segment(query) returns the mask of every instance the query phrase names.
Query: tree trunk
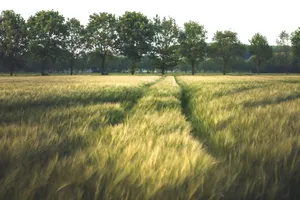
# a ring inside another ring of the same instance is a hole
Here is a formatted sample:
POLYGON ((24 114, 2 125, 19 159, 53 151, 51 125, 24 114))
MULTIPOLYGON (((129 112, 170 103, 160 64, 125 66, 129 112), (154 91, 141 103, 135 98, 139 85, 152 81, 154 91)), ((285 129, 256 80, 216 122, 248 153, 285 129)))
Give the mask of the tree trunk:
POLYGON ((46 62, 45 58, 42 62, 42 69, 41 74, 42 76, 45 75, 45 66, 46 62))
POLYGON ((131 68, 131 75, 134 75, 135 71, 134 72, 134 68, 131 68))
POLYGON ((70 73, 71 77, 73 74, 73 68, 74 62, 74 58, 72 57, 70 61, 70 73))
POLYGON ((162 75, 166 74, 165 73, 165 69, 163 64, 161 67, 162 71, 162 75))
POLYGON ((85 68, 85 63, 83 62, 81 70, 81 73, 83 73, 85 68))
POLYGON ((15 64, 11 63, 10 72, 10 76, 14 75, 13 74, 14 69, 14 65, 15 64))
POLYGON ((193 60, 192 62, 192 75, 196 74, 195 73, 195 64, 193 60))
POLYGON ((291 70, 290 69, 289 65, 287 65, 286 68, 286 73, 289 74, 291 70))
POLYGON ((257 72, 258 76, 260 73, 259 69, 260 71, 261 62, 259 60, 257 67, 257 72))
POLYGON ((135 59, 132 64, 132 66, 130 70, 132 76, 133 74, 134 76, 135 71, 136 63, 135 59))
POLYGON ((226 70, 226 65, 227 65, 225 61, 224 60, 223 70, 222 68, 223 75, 226 75, 226 71, 225 68, 226 70))
POLYGON ((102 57, 101 62, 101 75, 105 75, 105 56, 106 58, 105 53, 102 57))

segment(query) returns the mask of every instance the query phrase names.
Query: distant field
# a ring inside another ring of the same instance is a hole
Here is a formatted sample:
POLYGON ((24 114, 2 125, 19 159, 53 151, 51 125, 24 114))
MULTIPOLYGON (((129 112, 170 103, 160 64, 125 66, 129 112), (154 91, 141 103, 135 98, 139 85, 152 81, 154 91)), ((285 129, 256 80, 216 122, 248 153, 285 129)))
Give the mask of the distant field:
POLYGON ((300 75, 281 76, 146 76, 64 76, 0 77, 0 199, 173 199, 224 199, 228 200, 237 199, 300 199, 300 75))
MULTIPOLYGON (((300 76, 300 74, 294 73, 287 74, 285 73, 262 73, 259 75, 255 74, 257 73, 237 72, 233 72, 235 73, 228 73, 227 76, 248 76, 252 77, 257 76, 263 76, 261 77, 268 76, 282 76, 286 77, 295 76, 300 76)), ((186 72, 166 72, 165 76, 191 76, 195 77, 190 72, 184 73, 186 72)), ((41 73, 33 73, 17 72, 19 73, 15 73, 12 77, 20 77, 37 76, 41 76, 41 73)), ((140 73, 138 70, 134 75, 135 76, 161 76, 161 72, 157 72, 153 73, 152 72, 148 73, 144 72, 140 73)), ((201 73, 196 73, 196 76, 223 76, 223 73, 219 72, 220 73, 210 72, 205 72, 207 73, 199 72, 201 73)), ((99 76, 100 74, 101 73, 83 72, 85 73, 81 73, 73 74, 76 76, 99 76)), ((129 73, 110 73, 107 75, 112 76, 133 76, 129 73)), ((70 74, 68 73, 49 73, 49 76, 70 76, 70 74)), ((0 73, 0 77, 10 77, 10 73, 0 73)))

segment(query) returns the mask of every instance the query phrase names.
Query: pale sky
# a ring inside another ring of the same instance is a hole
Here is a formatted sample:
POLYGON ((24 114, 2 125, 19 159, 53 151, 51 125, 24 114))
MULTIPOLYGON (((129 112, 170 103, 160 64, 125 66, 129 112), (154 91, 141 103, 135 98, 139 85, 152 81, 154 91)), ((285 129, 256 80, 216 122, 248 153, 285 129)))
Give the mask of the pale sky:
POLYGON ((237 32, 240 39, 243 43, 248 43, 248 41, 257 31, 266 36, 270 44, 275 44, 276 39, 281 31, 285 30, 290 33, 300 27, 299 8, 300 3, 299 0, 286 0, 282 1, 276 0, 208 0, 147 0, 80 0, 23 0, 3 0, 0 4, 0 11, 10 9, 20 14, 26 19, 40 10, 48 10, 53 9, 58 11, 67 18, 74 17, 78 19, 84 24, 87 24, 89 15, 93 13, 106 12, 112 13, 118 16, 122 15, 126 11, 139 11, 151 18, 157 14, 160 16, 169 16, 175 18, 180 27, 183 23, 191 20, 196 21, 203 25, 208 32, 208 40, 209 42, 217 30, 231 30, 237 32))

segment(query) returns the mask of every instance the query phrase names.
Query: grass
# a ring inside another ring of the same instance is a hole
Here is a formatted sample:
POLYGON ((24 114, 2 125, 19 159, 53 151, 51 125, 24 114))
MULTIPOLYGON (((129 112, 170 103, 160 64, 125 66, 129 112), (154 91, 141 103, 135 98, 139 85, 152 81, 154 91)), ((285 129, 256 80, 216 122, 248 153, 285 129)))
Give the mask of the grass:
MULTIPOLYGON (((185 199, 193 196, 196 185, 192 183, 197 176, 201 182, 201 175, 214 164, 214 159, 202 149, 201 144, 190 135, 190 125, 185 119, 181 112, 180 95, 181 91, 173 77, 168 77, 149 88, 149 89, 143 98, 139 100, 133 109, 131 116, 121 124, 110 129, 106 138, 110 138, 110 149, 107 153, 114 162, 113 166, 109 167, 112 174, 107 174, 105 191, 102 198, 107 199, 121 199, 125 198, 132 199, 185 199)), ((98 150, 97 155, 103 151, 103 144, 101 139, 98 150)))
POLYGON ((222 188, 223 199, 299 199, 299 175, 300 160, 299 156, 300 142, 300 106, 300 77, 273 77, 269 76, 255 77, 226 77, 179 77, 178 80, 181 84, 185 93, 184 99, 186 103, 185 111, 192 123, 194 136, 204 143, 208 152, 217 160, 218 164, 212 177, 215 187, 222 188))
POLYGON ((70 192, 78 197, 84 189, 78 185, 87 183, 98 167, 93 164, 91 156, 98 139, 105 131, 107 127, 121 122, 135 103, 142 96, 149 84, 159 77, 143 77, 139 78, 129 77, 62 77, 31 77, 11 78, 0 78, 1 85, 0 92, 0 188, 0 199, 60 199, 66 196, 69 200, 67 189, 79 187, 70 192))
POLYGON ((171 76, 108 76, 102 77, 94 76, 0 77, 0 199, 193 199, 229 199, 279 199, 299 199, 300 160, 299 156, 300 138, 300 76, 180 76, 175 78, 171 76))

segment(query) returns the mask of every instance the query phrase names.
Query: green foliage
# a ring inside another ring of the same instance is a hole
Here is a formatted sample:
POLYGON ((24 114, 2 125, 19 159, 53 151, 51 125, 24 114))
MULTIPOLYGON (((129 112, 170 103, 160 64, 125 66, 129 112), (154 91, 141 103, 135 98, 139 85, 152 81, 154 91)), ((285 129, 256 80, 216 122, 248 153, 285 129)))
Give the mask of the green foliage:
POLYGON ((192 75, 196 74, 195 73, 195 64, 204 60, 207 51, 207 43, 205 42, 206 38, 206 33, 207 33, 203 26, 193 21, 189 21, 184 24, 184 31, 181 32, 179 40, 180 44, 180 51, 181 55, 185 58, 192 67, 192 75))
POLYGON ((229 67, 228 65, 231 59, 233 59, 244 56, 245 51, 245 47, 240 41, 237 36, 237 33, 227 30, 225 31, 217 31, 214 36, 213 38, 213 42, 209 47, 209 53, 212 57, 223 60, 223 69, 222 69, 224 76, 228 70, 229 72, 229 67))
POLYGON ((84 47, 84 26, 80 24, 80 21, 74 18, 71 19, 70 19, 66 22, 67 30, 67 36, 65 40, 65 47, 69 54, 70 55, 66 57, 69 62, 70 67, 71 71, 71 76, 73 73, 73 67, 75 62, 78 58, 84 47))
POLYGON ((155 62, 154 59, 149 56, 144 56, 141 60, 141 61, 138 66, 139 66, 140 71, 145 70, 148 72, 146 73, 150 73, 150 72, 154 73, 156 67, 157 68, 158 68, 157 65, 158 62, 155 62))
POLYGON ((164 74, 166 69, 172 68, 173 67, 177 65, 179 59, 178 52, 178 46, 179 28, 177 24, 176 23, 175 19, 163 17, 161 20, 157 14, 156 16, 153 20, 154 25, 153 27, 155 35, 154 35, 151 53, 151 57, 154 59, 161 70, 162 74, 164 74))
POLYGON ((89 22, 86 29, 87 47, 88 48, 90 52, 95 52, 101 59, 101 74, 104 75, 105 73, 105 61, 108 55, 110 55, 114 53, 115 52, 117 35, 116 29, 117 21, 115 17, 115 15, 104 12, 98 14, 94 13, 93 15, 90 15, 89 22))
POLYGON ((50 61, 54 62, 60 57, 61 53, 65 47, 66 43, 65 44, 65 39, 68 33, 67 28, 65 24, 65 18, 56 11, 51 10, 49 11, 38 11, 35 15, 30 17, 27 22, 28 29, 29 45, 29 49, 35 59, 42 61, 42 67, 41 72, 43 76, 45 73, 45 67, 46 63, 50 61))
POLYGON ((293 54, 291 44, 291 39, 290 34, 285 31, 282 31, 276 41, 277 45, 276 53, 274 53, 274 59, 277 64, 285 65, 283 66, 286 68, 286 72, 289 73, 291 71, 293 58, 294 57, 293 54))
POLYGON ((88 68, 88 64, 90 63, 91 58, 90 54, 89 54, 84 51, 82 51, 79 56, 78 61, 79 63, 78 70, 82 70, 80 71, 82 72, 88 68))
POLYGON ((294 59, 294 57, 291 46, 290 48, 289 46, 289 51, 284 51, 283 49, 279 48, 278 51, 273 53, 273 57, 272 58, 268 63, 273 64, 275 66, 283 66, 286 73, 290 73, 293 67, 294 59))
MULTIPOLYGON (((180 29, 172 17, 162 18, 156 17, 152 20, 139 12, 127 12, 118 18, 113 14, 105 12, 91 14, 86 28, 74 18, 65 21, 64 17, 54 10, 43 10, 30 17, 27 22, 18 14, 11 10, 1 12, 0 27, 0 72, 8 72, 12 75, 17 70, 24 72, 34 72, 41 71, 42 75, 50 73, 66 73, 71 71, 71 75, 79 70, 86 71, 101 72, 102 76, 110 72, 121 72, 126 73, 130 71, 133 75, 138 67, 141 71, 159 69, 164 73, 168 71, 191 71, 193 75, 197 70, 212 71, 219 71, 219 64, 212 66, 212 62, 203 63, 208 57, 217 60, 222 60, 223 64, 222 68, 223 74, 233 71, 244 71, 253 64, 241 60, 249 57, 249 52, 237 37, 237 33, 230 31, 217 31, 213 38, 213 42, 209 45, 205 44, 206 32, 203 26, 194 21, 189 21, 184 24, 184 29, 180 29), (140 64, 141 59, 146 57, 150 59, 147 66, 146 62, 140 64), (82 58, 86 55, 91 58, 86 63, 82 58), (116 61, 116 57, 123 59, 116 61), (213 70, 208 69, 209 64, 213 70), (131 61, 131 66, 127 63, 131 61)), ((290 35, 285 31, 281 32, 277 41, 277 45, 271 47, 274 51, 274 57, 267 62, 259 59, 269 54, 269 49, 260 51, 254 58, 262 64, 255 69, 258 73, 264 63, 263 72, 290 73, 300 72, 300 31, 298 29, 290 35)))
POLYGON ((259 74, 259 72, 262 66, 263 65, 272 58, 273 54, 272 49, 269 45, 267 39, 259 33, 256 33, 249 42, 250 42, 249 50, 250 54, 255 55, 255 59, 254 60, 256 64, 257 73, 259 74))
POLYGON ((223 65, 223 61, 219 59, 213 58, 209 58, 202 62, 202 67, 201 67, 204 72, 221 72, 222 70, 223 65))
POLYGON ((6 10, 1 12, 0 19, 0 62, 2 62, 2 65, 10 70, 10 75, 12 75, 16 67, 21 67, 20 61, 20 57, 25 53, 27 45, 27 33, 26 28, 25 21, 20 14, 16 14, 13 10, 6 10))
POLYGON ((136 63, 140 61, 141 58, 151 50, 151 43, 153 40, 154 32, 153 25, 149 19, 144 15, 138 12, 127 12, 119 18, 117 26, 117 30, 119 38, 118 39, 118 49, 120 50, 121 54, 129 58, 133 63, 130 69, 132 75, 134 74, 136 67, 136 63))
POLYGON ((279 35, 278 39, 276 41, 278 49, 278 51, 283 52, 289 52, 290 50, 290 36, 286 31, 282 31, 279 35))
POLYGON ((291 35, 291 41, 293 53, 296 60, 299 66, 300 56, 300 28, 298 28, 298 29, 294 31, 291 35))

